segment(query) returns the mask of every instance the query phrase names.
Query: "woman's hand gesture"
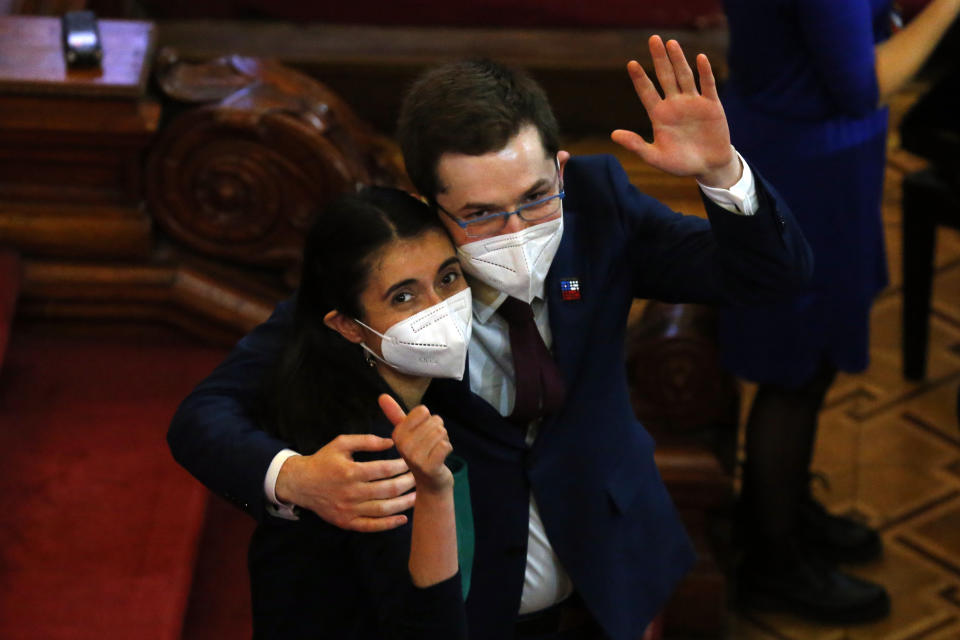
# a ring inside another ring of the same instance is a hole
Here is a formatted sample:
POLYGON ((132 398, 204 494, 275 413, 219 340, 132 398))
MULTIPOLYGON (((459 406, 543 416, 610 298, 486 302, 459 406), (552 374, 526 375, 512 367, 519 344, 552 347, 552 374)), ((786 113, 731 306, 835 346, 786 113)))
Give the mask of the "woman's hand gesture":
POLYGON ((413 474, 418 494, 425 491, 437 492, 449 489, 453 484, 453 474, 445 464, 445 459, 453 450, 441 417, 431 414, 425 406, 419 405, 407 414, 391 396, 383 393, 377 400, 384 414, 394 426, 392 438, 397 449, 413 474))

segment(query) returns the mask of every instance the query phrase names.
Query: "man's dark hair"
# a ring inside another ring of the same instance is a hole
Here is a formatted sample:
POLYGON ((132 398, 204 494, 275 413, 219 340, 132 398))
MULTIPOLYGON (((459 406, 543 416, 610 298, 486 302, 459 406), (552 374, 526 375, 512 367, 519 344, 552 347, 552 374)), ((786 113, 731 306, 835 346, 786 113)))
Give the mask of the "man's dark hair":
POLYGON ((502 149, 524 126, 531 125, 537 127, 547 155, 555 155, 559 149, 558 126, 545 92, 534 80, 523 71, 509 68, 487 59, 472 59, 445 64, 428 70, 419 77, 408 91, 401 106, 397 133, 409 177, 421 194, 433 202, 437 193, 444 190, 437 177, 437 163, 443 154, 449 152, 470 155, 481 155, 502 149))

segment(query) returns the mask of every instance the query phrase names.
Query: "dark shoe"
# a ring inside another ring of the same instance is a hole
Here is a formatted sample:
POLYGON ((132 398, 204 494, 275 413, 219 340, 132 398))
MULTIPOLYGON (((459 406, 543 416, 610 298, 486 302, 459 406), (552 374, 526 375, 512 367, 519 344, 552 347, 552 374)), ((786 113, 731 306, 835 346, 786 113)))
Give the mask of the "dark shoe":
POLYGON ((849 518, 829 513, 820 503, 810 496, 801 501, 798 512, 798 530, 801 540, 827 560, 842 563, 864 563, 878 558, 882 551, 882 542, 877 532, 867 526, 849 518))
POLYGON ((831 624, 855 624, 875 621, 889 615, 890 603, 886 590, 880 585, 841 572, 809 550, 803 549, 799 543, 791 542, 783 544, 775 557, 747 553, 738 575, 738 599, 743 606, 758 610, 787 612, 812 621, 831 624))

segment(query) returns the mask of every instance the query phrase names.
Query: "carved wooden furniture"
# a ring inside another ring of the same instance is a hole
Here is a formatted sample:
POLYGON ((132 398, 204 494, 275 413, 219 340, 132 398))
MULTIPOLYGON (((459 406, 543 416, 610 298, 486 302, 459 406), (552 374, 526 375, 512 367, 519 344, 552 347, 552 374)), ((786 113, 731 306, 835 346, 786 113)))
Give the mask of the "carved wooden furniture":
POLYGON ((195 68, 177 63, 171 53, 161 58, 159 86, 168 93, 164 102, 147 94, 147 80, 153 60, 153 25, 144 22, 100 21, 105 56, 102 71, 66 72, 60 51, 59 21, 53 18, 0 17, 0 241, 22 254, 22 289, 18 312, 32 317, 172 323, 212 340, 228 344, 266 318, 277 300, 288 295, 298 267, 299 244, 309 220, 332 197, 361 183, 402 184, 398 155, 390 143, 371 132, 339 98, 314 81, 272 63, 237 58, 195 68))
POLYGON ((92 256, 122 258, 146 256, 150 248, 150 221, 140 207, 140 158, 159 121, 159 106, 144 96, 154 32, 151 24, 139 22, 103 21, 101 35, 106 53, 102 70, 67 72, 61 52, 60 21, 54 18, 2 17, 0 25, 0 239, 38 255, 64 257, 92 256))
POLYGON ((960 124, 956 118, 960 103, 956 93, 956 84, 960 77, 960 68, 957 64, 956 50, 960 48, 960 25, 955 24, 943 43, 941 53, 953 50, 953 56, 946 59, 951 68, 907 112, 900 125, 901 147, 929 161, 929 166, 915 170, 903 179, 902 253, 903 257, 903 333, 902 348, 904 377, 914 380, 922 380, 926 373, 936 234, 939 225, 960 230, 960 124))
POLYGON ((396 185, 405 183, 395 146, 372 132, 339 97, 322 85, 275 62, 235 56, 200 65, 180 64, 169 50, 158 59, 157 79, 166 96, 180 103, 182 113, 170 119, 152 147, 147 165, 147 204, 152 215, 165 231, 183 244, 203 254, 245 264, 289 268, 287 282, 293 286, 307 226, 331 199, 362 184, 396 185), (182 105, 197 105, 183 111, 182 105))
POLYGON ((0 369, 2 367, 13 321, 15 308, 20 288, 20 265, 18 253, 0 246, 0 369))
POLYGON ((903 325, 902 348, 904 377, 913 380, 923 380, 926 376, 930 313, 933 290, 934 260, 937 228, 941 226, 960 229, 960 190, 932 167, 905 176, 903 180, 902 261, 903 277, 903 325))
POLYGON ((632 325, 627 342, 627 368, 634 411, 658 443, 655 457, 659 469, 697 550, 698 563, 681 585, 665 611, 665 624, 669 635, 717 637, 725 626, 727 598, 725 557, 729 555, 723 535, 716 535, 728 525, 734 494, 733 481, 739 408, 739 391, 735 379, 720 367, 716 344, 715 313, 707 307, 648 302, 639 320, 632 325))

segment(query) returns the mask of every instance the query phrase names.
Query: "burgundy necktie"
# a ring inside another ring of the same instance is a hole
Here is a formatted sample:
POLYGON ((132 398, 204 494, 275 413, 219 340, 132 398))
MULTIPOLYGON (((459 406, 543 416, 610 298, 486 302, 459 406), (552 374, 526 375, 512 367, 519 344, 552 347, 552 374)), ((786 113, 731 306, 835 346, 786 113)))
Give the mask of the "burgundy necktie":
POLYGON ((564 402, 565 389, 561 373, 538 331, 530 305, 512 297, 508 297, 496 311, 508 322, 511 348, 515 373, 515 388, 516 396, 514 410, 509 419, 518 424, 526 424, 536 418, 557 413, 564 402))

